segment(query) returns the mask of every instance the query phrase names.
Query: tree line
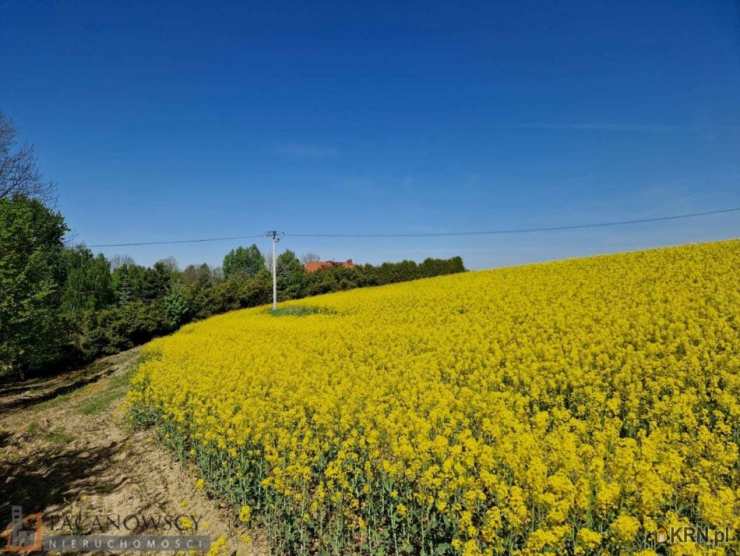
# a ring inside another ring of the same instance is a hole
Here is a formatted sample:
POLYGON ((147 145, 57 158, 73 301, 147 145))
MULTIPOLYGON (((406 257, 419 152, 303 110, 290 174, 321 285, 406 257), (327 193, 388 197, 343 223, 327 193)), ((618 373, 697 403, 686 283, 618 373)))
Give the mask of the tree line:
MULTIPOLYGON (((82 245, 65 245, 68 228, 62 215, 48 206, 49 184, 42 184, 31 149, 13 149, 15 137, 5 118, 0 113, 0 376, 9 374, 24 378, 29 374, 76 365, 141 344, 158 335, 169 333, 186 323, 230 310, 267 304, 271 300, 272 280, 266 259, 256 245, 236 248, 227 253, 220 269, 201 264, 179 269, 174 259, 164 259, 149 267, 136 264, 130 257, 116 257, 110 260, 82 245)), ((296 254, 287 249, 276 258, 278 299, 285 300, 360 287, 379 285, 465 271, 462 258, 428 259, 418 264, 413 261, 329 268, 308 274, 296 254)))

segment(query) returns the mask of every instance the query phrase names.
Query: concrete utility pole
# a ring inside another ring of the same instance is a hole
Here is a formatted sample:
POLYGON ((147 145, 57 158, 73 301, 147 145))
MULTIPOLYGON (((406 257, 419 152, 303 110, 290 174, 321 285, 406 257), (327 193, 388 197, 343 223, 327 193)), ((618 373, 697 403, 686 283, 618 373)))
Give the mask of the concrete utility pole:
POLYGON ((277 263, 276 246, 283 234, 275 230, 266 232, 266 236, 272 239, 272 268, 273 290, 273 295, 272 310, 275 311, 277 307, 277 286, 276 267, 277 263))

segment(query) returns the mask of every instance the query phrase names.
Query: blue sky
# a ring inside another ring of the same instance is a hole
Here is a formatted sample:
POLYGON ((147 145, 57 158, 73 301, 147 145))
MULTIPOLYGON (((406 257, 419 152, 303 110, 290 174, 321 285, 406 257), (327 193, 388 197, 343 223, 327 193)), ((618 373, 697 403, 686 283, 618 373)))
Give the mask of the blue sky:
MULTIPOLYGON (((373 3, 112 2, 0 0, 0 109, 13 119, 24 139, 36 145, 44 174, 58 184, 58 207, 65 215, 76 240, 91 244, 251 234, 273 228, 296 233, 364 233, 457 231, 553 225, 645 217, 740 206, 740 16, 735 2, 593 2, 373 3)), ((460 254, 474 268, 740 236, 740 213, 691 220, 619 228, 511 236, 390 240, 286 239, 282 245, 298 252, 370 262, 460 254)), ((128 254, 143 264, 174 255, 181 265, 204 261, 217 265, 233 242, 103 249, 107 255, 128 254)))

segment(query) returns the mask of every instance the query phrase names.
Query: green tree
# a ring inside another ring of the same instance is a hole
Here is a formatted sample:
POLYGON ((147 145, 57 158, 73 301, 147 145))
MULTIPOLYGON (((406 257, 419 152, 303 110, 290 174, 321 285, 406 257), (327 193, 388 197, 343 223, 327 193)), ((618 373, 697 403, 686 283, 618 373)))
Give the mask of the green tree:
POLYGON ((163 305, 165 313, 166 323, 170 328, 175 329, 188 320, 190 309, 189 303, 183 286, 177 285, 171 289, 163 299, 163 305))
POLYGON ((214 274, 211 268, 206 264, 204 263, 200 265, 189 265, 185 268, 180 277, 181 281, 187 286, 192 287, 192 286, 205 287, 212 285, 214 281, 214 274))
POLYGON ((139 297, 143 268, 132 262, 127 262, 115 268, 112 274, 112 283, 116 299, 119 304, 124 305, 133 301, 139 297))
POLYGON ((160 299, 169 293, 175 272, 167 262, 159 261, 151 268, 129 263, 123 264, 115 269, 112 274, 113 288, 118 302, 123 305, 133 301, 143 301, 147 302, 160 299))
POLYGON ((302 296, 305 277, 305 273, 303 265, 293 251, 287 250, 278 256, 276 263, 277 278, 277 282, 279 290, 279 299, 294 299, 302 296))
POLYGON ((257 245, 253 244, 248 247, 240 247, 233 249, 224 257, 223 264, 223 269, 224 277, 227 278, 237 274, 243 274, 249 276, 255 276, 261 269, 265 268, 265 260, 257 245))
POLYGON ((61 214, 51 210, 38 200, 21 195, 0 199, 0 373, 17 373, 23 380, 27 371, 39 369, 58 357, 65 338, 61 318, 62 287, 64 278, 63 259, 63 237, 68 229, 61 214))
POLYGON ((189 310, 189 317, 198 319, 207 317, 216 312, 217 304, 214 293, 214 286, 217 281, 214 275, 214 271, 206 264, 204 263, 200 265, 188 265, 180 275, 179 279, 184 287, 183 293, 186 298, 189 310))
POLYGON ((62 297, 62 309, 64 313, 72 318, 76 318, 81 312, 88 310, 98 310, 113 303, 114 298, 110 268, 110 264, 102 254, 95 256, 90 250, 83 246, 65 249, 63 253, 65 280, 62 297))
POLYGON ((270 302, 272 291, 272 280, 271 273, 266 269, 262 269, 255 277, 245 282, 242 288, 242 307, 252 307, 264 304, 270 302))
POLYGON ((161 298, 167 295, 170 291, 172 286, 173 280, 177 273, 176 267, 171 260, 162 260, 155 263, 152 268, 146 268, 143 281, 142 298, 146 300, 152 300, 161 298))

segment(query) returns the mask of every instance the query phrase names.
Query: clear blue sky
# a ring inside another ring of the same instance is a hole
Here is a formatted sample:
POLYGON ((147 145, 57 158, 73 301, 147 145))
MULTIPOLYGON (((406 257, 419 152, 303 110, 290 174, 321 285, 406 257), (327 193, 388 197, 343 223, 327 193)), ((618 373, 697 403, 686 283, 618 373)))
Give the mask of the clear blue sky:
MULTIPOLYGON (((304 3, 55 1, 0 0, 0 109, 12 118, 24 138, 36 145, 44 173, 58 184, 58 202, 78 242, 101 243, 249 234, 275 228, 289 232, 397 232, 456 231, 592 222, 740 206, 740 16, 733 1, 464 3, 304 3)), ((498 237, 388 240, 286 240, 283 245, 298 252, 370 262, 460 254, 474 268, 661 245, 740 236, 739 213, 687 221, 585 231, 498 237)), ((107 255, 128 254, 145 264, 172 254, 181 265, 202 261, 219 264, 224 253, 238 241, 208 244, 105 249, 107 255)))

